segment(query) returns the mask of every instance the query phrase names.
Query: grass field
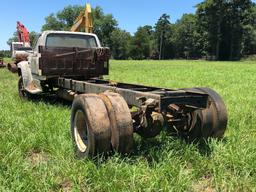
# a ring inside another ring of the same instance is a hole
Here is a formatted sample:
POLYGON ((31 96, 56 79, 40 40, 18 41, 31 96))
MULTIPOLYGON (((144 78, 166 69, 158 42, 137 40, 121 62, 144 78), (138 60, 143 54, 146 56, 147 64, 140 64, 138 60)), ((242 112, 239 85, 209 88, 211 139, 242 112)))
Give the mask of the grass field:
POLYGON ((7 63, 12 61, 12 59, 10 58, 4 58, 4 62, 7 63))
POLYGON ((105 160, 99 159, 95 161, 85 160, 78 160, 74 158, 70 134, 70 106, 59 103, 54 104, 41 101, 35 102, 19 100, 17 89, 17 75, 9 73, 6 69, 0 69, 0 191, 210 191, 256 191, 256 62, 221 62, 187 61, 111 61, 110 79, 118 81, 173 88, 179 88, 201 86, 211 87, 221 94, 227 106, 229 114, 229 121, 228 128, 223 141, 210 140, 208 145, 203 148, 193 144, 188 144, 178 139, 170 137, 163 133, 155 139, 143 140, 136 136, 133 156, 124 158, 115 155, 105 160))

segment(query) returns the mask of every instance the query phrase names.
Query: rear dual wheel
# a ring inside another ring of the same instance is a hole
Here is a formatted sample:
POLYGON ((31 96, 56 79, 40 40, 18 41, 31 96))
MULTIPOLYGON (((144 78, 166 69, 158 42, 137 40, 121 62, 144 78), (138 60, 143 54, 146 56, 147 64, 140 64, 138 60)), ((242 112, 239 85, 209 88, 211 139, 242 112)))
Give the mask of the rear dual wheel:
POLYGON ((130 153, 132 149, 133 139, 132 135, 133 131, 132 126, 132 121, 128 106, 123 98, 119 94, 113 93, 104 93, 99 95, 93 94, 86 94, 80 95, 75 98, 72 106, 71 119, 71 130, 76 156, 81 158, 88 157, 93 157, 99 154, 106 155, 114 149, 115 150, 122 154, 130 153))
POLYGON ((72 105, 71 120, 71 130, 72 136, 75 146, 75 150, 76 156, 80 158, 89 157, 93 157, 98 154, 104 154, 109 152, 111 148, 110 143, 111 129, 107 111, 105 105, 99 96, 92 94, 83 94, 85 95, 80 95, 76 97, 72 105))
POLYGON ((112 92, 106 92, 102 94, 100 94, 100 95, 106 106, 108 112, 111 125, 111 143, 114 150, 122 154, 127 154, 131 152, 133 145, 133 126, 131 114, 128 106, 126 102, 123 97, 116 93, 112 92))
POLYGON ((227 125, 228 118, 227 111, 226 107, 220 95, 212 89, 203 87, 204 88, 198 88, 186 89, 186 91, 198 92, 202 92, 207 94, 209 95, 210 107, 203 110, 198 110, 194 112, 194 115, 196 119, 196 122, 194 126, 188 135, 189 136, 189 140, 194 140, 212 138, 216 138, 220 139, 223 138, 227 125))
POLYGON ((203 128, 209 127, 212 128, 207 130, 209 131, 205 131, 205 137, 221 138, 223 137, 227 127, 228 117, 227 110, 225 105, 222 99, 218 93, 211 89, 207 88, 197 88, 200 90, 209 95, 209 99, 211 104, 209 108, 204 110, 202 110, 203 122, 203 128))

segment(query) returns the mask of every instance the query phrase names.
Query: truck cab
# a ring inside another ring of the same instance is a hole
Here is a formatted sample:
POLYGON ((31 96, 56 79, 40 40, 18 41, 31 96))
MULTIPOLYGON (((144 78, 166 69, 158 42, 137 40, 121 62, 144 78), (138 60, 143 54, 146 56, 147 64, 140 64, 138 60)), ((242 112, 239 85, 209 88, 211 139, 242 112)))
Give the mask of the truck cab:
POLYGON ((28 57, 28 61, 23 61, 18 64, 18 74, 21 76, 23 85, 25 90, 33 94, 42 92, 44 86, 48 84, 60 77, 68 77, 74 79, 85 80, 94 77, 99 77, 103 75, 108 75, 109 61, 110 53, 108 48, 103 48, 101 45, 97 35, 89 33, 77 32, 53 31, 44 31, 39 37, 35 46, 32 52, 28 57))
POLYGON ((32 51, 32 48, 28 46, 25 46, 23 42, 12 42, 10 48, 12 59, 16 59, 17 54, 18 55, 21 55, 28 56, 31 51, 32 51))

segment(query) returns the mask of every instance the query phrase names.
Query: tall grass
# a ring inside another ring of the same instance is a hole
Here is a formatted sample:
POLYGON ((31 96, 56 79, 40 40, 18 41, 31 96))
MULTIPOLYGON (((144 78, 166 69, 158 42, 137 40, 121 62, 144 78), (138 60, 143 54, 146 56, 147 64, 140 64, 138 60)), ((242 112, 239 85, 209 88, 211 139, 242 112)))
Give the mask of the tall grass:
POLYGON ((18 78, 16 74, 9 73, 6 69, 0 69, 0 191, 132 191, 256 191, 256 185, 256 75, 256 63, 252 61, 240 62, 173 61, 111 61, 110 79, 117 81, 172 88, 195 87, 210 87, 216 90, 223 98, 228 108, 229 118, 228 130, 223 141, 210 140, 208 146, 201 147, 194 144, 187 144, 182 141, 168 136, 164 133, 154 139, 144 140, 135 135, 135 143, 133 156, 124 158, 116 155, 105 160, 100 158, 94 161, 86 160, 78 160, 74 158, 70 134, 70 105, 64 105, 59 102, 41 100, 33 101, 24 101, 18 98, 17 83, 18 78))

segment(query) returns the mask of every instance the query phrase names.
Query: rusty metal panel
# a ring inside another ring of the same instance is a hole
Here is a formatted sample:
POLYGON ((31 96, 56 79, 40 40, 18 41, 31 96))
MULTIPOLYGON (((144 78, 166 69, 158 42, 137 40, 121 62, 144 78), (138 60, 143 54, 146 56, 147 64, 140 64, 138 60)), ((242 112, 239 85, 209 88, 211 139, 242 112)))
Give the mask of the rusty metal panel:
POLYGON ((73 77, 82 76, 88 78, 93 77, 97 77, 101 75, 108 75, 108 70, 109 50, 105 48, 79 48, 57 47, 47 47, 39 46, 39 53, 41 54, 41 58, 39 60, 39 68, 42 72, 42 75, 47 76, 52 76, 73 77))

